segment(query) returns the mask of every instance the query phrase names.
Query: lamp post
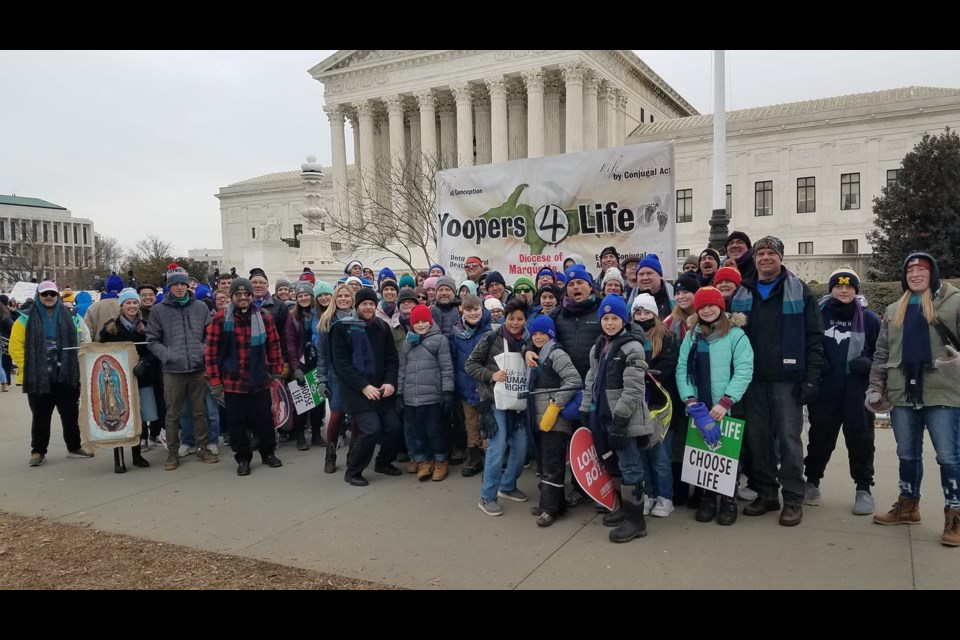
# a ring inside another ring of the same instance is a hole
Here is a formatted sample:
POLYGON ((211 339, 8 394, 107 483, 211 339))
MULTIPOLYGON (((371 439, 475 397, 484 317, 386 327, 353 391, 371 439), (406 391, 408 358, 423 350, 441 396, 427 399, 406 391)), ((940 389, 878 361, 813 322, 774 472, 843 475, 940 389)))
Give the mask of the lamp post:
POLYGON ((713 207, 710 221, 709 246, 718 251, 721 255, 725 255, 725 242, 729 233, 728 226, 729 218, 725 209, 726 201, 726 181, 725 158, 726 149, 725 138, 725 97, 724 68, 725 52, 717 49, 714 53, 714 112, 713 177, 713 207))

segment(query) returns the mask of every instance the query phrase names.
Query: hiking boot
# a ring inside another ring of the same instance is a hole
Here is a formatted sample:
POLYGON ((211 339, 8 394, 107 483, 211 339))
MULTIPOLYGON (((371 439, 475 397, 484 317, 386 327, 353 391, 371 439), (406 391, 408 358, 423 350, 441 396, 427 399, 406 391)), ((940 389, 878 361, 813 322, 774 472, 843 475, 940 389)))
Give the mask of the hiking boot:
POLYGON ((720 508, 717 517, 717 524, 727 526, 733 525, 736 521, 738 516, 738 508, 735 502, 721 502, 720 508))
POLYGON ((618 543, 624 543, 639 537, 643 537, 647 535, 642 505, 625 502, 622 506, 621 511, 625 511, 625 515, 624 519, 619 526, 611 530, 608 537, 611 542, 618 543))
POLYGON ((407 473, 413 474, 417 474, 419 469, 419 465, 416 461, 412 459, 408 461, 406 471, 407 469, 407 473))
POLYGON ((801 523, 802 517, 802 505, 799 503, 785 503, 781 512, 779 519, 779 524, 782 526, 795 526, 801 523))
POLYGON ((467 461, 461 468, 461 475, 464 477, 471 477, 479 473, 483 470, 485 456, 482 450, 478 447, 471 447, 467 449, 467 461))
POLYGON ((780 503, 778 499, 765 499, 759 497, 743 509, 743 514, 749 516, 760 516, 772 511, 780 510, 780 503))
POLYGON ((674 510, 674 506, 672 500, 657 496, 649 514, 655 517, 668 517, 674 510))
POLYGON ((695 520, 699 522, 711 522, 715 517, 717 513, 717 497, 714 495, 705 495, 701 499, 700 505, 695 514, 695 520))
POLYGON ((361 474, 359 474, 352 476, 345 474, 344 479, 347 483, 348 482, 351 486, 364 487, 369 485, 369 481, 364 478, 361 474))
POLYGON ((554 516, 553 516, 548 513, 544 512, 536 519, 536 524, 541 527, 547 527, 553 524, 555 520, 554 516))
POLYGON ((306 451, 310 449, 310 445, 308 444, 304 433, 299 431, 296 438, 296 449, 299 451, 306 451))
POLYGON ((426 481, 432 479, 433 469, 433 462, 426 460, 415 464, 417 465, 417 477, 419 481, 426 481))
POLYGON ((337 455, 336 453, 337 449, 336 444, 332 444, 328 443, 326 446, 326 451, 324 467, 324 473, 330 474, 336 472, 336 461, 337 455))
POLYGON ((32 453, 30 458, 29 465, 31 467, 38 467, 43 465, 45 461, 45 454, 39 453, 32 453))
POLYGON ((853 514, 858 515, 872 515, 875 510, 875 500, 871 493, 867 490, 857 490, 855 496, 855 502, 853 508, 853 514))
POLYGON ((197 460, 200 462, 210 464, 218 463, 219 459, 217 455, 215 455, 207 449, 205 448, 199 450, 196 452, 197 460))
POLYGON ((528 496, 525 493, 518 489, 513 489, 515 490, 507 491, 499 490, 497 495, 501 498, 507 499, 518 502, 525 502, 528 500, 528 496))
POLYGON ((168 452, 166 462, 165 460, 164 468, 166 471, 175 470, 179 467, 179 457, 177 452, 168 452))
POLYGON ((489 516, 498 516, 502 515, 502 508, 496 500, 489 501, 481 499, 478 504, 478 508, 484 513, 489 516))
POLYGON ((90 458, 94 457, 94 453, 88 451, 81 447, 73 450, 69 450, 67 457, 80 458, 90 458))
POLYGON ((398 476, 402 475, 402 472, 391 464, 388 464, 380 466, 375 466, 374 471, 377 473, 381 473, 390 476, 398 476))
POLYGON ((950 546, 955 547, 960 546, 960 509, 954 508, 945 511, 945 522, 943 535, 941 539, 941 543, 946 546, 950 546))
POLYGON ((447 478, 448 474, 448 461, 437 461, 432 476, 432 481, 441 481, 447 478))
POLYGON ((283 464, 281 460, 276 457, 274 453, 269 454, 261 456, 263 464, 271 468, 275 468, 282 467, 283 464))
POLYGON ((565 500, 568 507, 575 507, 592 501, 584 492, 575 486, 570 493, 566 495, 565 500))
POLYGON ((809 482, 805 482, 804 498, 803 503, 810 505, 817 505, 822 496, 819 486, 813 484, 809 482))
POLYGON ((873 523, 884 525, 909 524, 916 524, 921 522, 921 517, 919 509, 919 498, 914 498, 901 495, 888 513, 875 515, 873 519, 873 523))
POLYGON ((250 462, 249 460, 243 460, 238 462, 237 475, 240 476, 246 476, 250 475, 251 471, 250 462))

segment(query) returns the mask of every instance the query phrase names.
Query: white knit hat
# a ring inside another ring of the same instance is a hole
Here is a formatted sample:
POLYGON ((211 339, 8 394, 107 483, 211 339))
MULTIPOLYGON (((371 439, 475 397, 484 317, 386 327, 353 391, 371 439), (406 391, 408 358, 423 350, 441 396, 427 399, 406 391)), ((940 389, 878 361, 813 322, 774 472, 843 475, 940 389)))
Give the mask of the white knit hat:
POLYGON ((659 315, 657 304, 653 296, 647 293, 640 293, 635 299, 632 305, 632 313, 636 313, 639 309, 644 309, 655 315, 659 315))
POLYGON ((615 267, 610 267, 606 272, 603 277, 602 282, 602 288, 608 283, 606 282, 614 281, 618 282, 623 289, 624 285, 624 281, 619 269, 615 267))

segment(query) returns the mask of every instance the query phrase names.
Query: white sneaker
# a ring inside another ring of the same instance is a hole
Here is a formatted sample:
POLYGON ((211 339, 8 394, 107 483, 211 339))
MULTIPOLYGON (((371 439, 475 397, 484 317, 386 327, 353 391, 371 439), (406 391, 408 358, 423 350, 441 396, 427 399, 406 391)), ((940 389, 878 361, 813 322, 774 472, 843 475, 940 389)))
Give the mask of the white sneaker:
POLYGON ((757 492, 751 489, 745 485, 737 488, 737 496, 739 499, 751 502, 758 498, 757 492))
POLYGON ((643 501, 643 515, 651 515, 652 509, 654 505, 654 500, 648 496, 644 494, 643 501))
POLYGON ((649 514, 655 517, 668 517, 674 510, 674 506, 672 500, 661 497, 657 497, 653 506, 649 514))
POLYGON ((141 453, 149 451, 150 447, 150 443, 148 439, 141 439, 140 444, 141 449, 141 453))
POLYGON ((178 457, 183 458, 189 455, 196 454, 197 450, 197 446, 190 446, 183 444, 181 444, 178 449, 178 457))
POLYGON ((219 449, 217 445, 215 444, 210 444, 205 448, 212 454, 216 456, 220 455, 219 454, 219 449))
POLYGON ((810 505, 818 505, 822 495, 819 487, 809 482, 806 482, 803 503, 810 505))

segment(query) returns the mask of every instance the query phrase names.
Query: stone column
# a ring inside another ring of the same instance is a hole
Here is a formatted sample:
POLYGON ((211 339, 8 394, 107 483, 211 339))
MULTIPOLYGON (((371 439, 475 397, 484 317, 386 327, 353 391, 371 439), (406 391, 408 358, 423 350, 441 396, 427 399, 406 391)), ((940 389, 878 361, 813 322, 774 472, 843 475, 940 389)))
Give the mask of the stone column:
POLYGON ((403 182, 405 178, 406 164, 405 130, 403 108, 404 110, 404 99, 398 93, 384 98, 389 120, 389 153, 390 163, 389 174, 384 177, 387 182, 390 193, 391 204, 394 212, 405 216, 405 208, 402 200, 404 191, 403 182))
POLYGON ((600 95, 600 145, 606 147, 613 147, 623 145, 623 140, 618 138, 616 124, 616 87, 606 81, 600 95))
POLYGON ((352 132, 355 171, 359 172, 361 155, 360 136, 359 122, 356 109, 351 105, 343 108, 351 126, 352 132))
POLYGON ((435 95, 432 89, 418 90, 415 94, 420 110, 421 149, 424 175, 429 174, 432 167, 438 166, 438 152, 435 121, 436 121, 435 100, 435 95))
POLYGON ((406 111, 406 116, 409 122, 409 139, 410 143, 408 156, 408 161, 414 164, 418 164, 420 160, 422 151, 422 142, 421 115, 419 109, 415 107, 411 108, 408 104, 406 111))
POLYGON ((590 70, 585 77, 584 81, 583 114, 584 138, 584 149, 589 151, 598 149, 598 88, 599 80, 595 72, 590 70))
POLYGON ((509 135, 509 160, 524 159, 527 153, 527 127, 525 109, 526 92, 521 81, 512 81, 507 84, 508 129, 509 135))
POLYGON ((360 145, 361 149, 360 162, 360 209, 364 214, 370 211, 369 202, 375 193, 376 155, 374 132, 374 106, 371 100, 364 100, 353 103, 358 115, 360 130, 360 145))
POLYGON ((622 144, 627 133, 626 130, 626 111, 628 103, 628 97, 625 92, 618 90, 617 95, 616 122, 616 129, 615 134, 618 140, 618 144, 622 144))
POLYGON ((566 87, 566 125, 565 129, 566 153, 583 151, 584 134, 583 129, 583 84, 585 73, 584 67, 579 63, 564 63, 561 68, 566 87))
POLYGON ((563 147, 560 144, 560 94, 561 82, 558 76, 546 75, 544 83, 544 135, 545 141, 544 150, 546 155, 555 155, 561 153, 563 147))
POLYGON ((440 118, 440 133, 441 167, 446 168, 456 167, 457 153, 456 108, 452 95, 448 94, 438 94, 437 99, 437 108, 440 118))
POLYGON ((491 104, 491 150, 493 163, 506 162, 509 158, 507 110, 506 101, 506 78, 501 75, 485 79, 485 83, 489 91, 491 104))
POLYGON ((521 75, 526 86, 528 107, 527 114, 527 158, 542 157, 545 153, 545 141, 544 136, 545 132, 544 117, 544 71, 540 68, 524 71, 521 75))
POLYGON ((349 216, 348 188, 344 123, 344 111, 337 105, 327 105, 323 107, 329 121, 331 134, 331 151, 333 167, 333 173, 332 178, 334 195, 339 214, 345 218, 349 216))
POLYGON ((473 126, 472 85, 468 82, 451 85, 451 89, 456 105, 456 113, 457 167, 463 167, 474 166, 474 133, 473 126))
POLYGON ((491 138, 491 107, 489 94, 482 87, 474 87, 475 134, 476 142, 476 164, 490 164, 492 159, 491 138))

